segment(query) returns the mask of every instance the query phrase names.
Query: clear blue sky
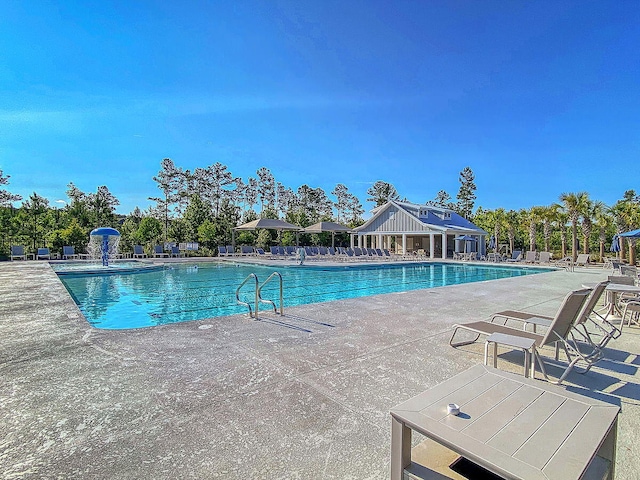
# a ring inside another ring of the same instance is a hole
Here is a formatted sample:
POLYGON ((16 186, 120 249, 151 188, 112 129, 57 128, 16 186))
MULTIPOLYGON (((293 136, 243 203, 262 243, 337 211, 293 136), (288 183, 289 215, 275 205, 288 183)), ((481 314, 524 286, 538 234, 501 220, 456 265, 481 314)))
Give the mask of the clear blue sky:
POLYGON ((612 204, 628 189, 640 190, 640 11, 639 1, 402 1, 348 0, 123 2, 0 0, 0 169, 11 176, 8 190, 26 197, 34 191, 53 202, 65 198, 66 184, 71 181, 87 193, 104 184, 121 200, 120 214, 150 205, 147 197, 159 194, 154 181, 162 159, 168 157, 183 168, 205 167, 218 161, 245 180, 265 165, 279 182, 296 190, 301 184, 322 188, 329 194, 338 183, 345 183, 369 211, 365 190, 378 179, 394 184, 401 196, 415 202, 428 201, 442 188, 456 197, 459 171, 470 165, 477 178, 476 207, 517 209, 556 202, 560 193, 588 190, 592 198, 612 204))

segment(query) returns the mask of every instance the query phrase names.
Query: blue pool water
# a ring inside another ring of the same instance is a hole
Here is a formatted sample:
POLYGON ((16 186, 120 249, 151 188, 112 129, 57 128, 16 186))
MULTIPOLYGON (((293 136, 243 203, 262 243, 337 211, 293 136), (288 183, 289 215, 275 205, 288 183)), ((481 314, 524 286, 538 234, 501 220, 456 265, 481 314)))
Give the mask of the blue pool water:
MULTIPOLYGON (((110 329, 136 328, 209 318, 247 312, 247 306, 236 305, 235 290, 250 273, 256 273, 261 283, 275 270, 282 275, 284 282, 284 307, 359 297, 526 275, 551 271, 543 268, 525 268, 443 263, 429 263, 394 265, 318 267, 238 265, 227 262, 194 264, 179 264, 159 270, 126 274, 91 275, 71 273, 59 277, 76 302, 90 324, 97 328, 110 329)), ((279 301, 278 281, 268 283, 261 293, 263 298, 279 301)), ((255 289, 250 282, 241 291, 240 299, 253 303, 255 289)), ((261 304, 261 310, 271 308, 265 304, 261 304)))

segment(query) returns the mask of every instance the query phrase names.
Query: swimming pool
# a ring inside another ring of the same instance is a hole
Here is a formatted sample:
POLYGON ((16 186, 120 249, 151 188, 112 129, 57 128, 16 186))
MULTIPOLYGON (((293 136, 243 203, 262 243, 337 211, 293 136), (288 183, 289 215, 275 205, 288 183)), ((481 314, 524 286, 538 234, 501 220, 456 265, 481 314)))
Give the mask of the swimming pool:
MULTIPOLYGON (((195 264, 176 264, 159 270, 125 274, 92 275, 73 273, 59 277, 91 325, 103 329, 121 329, 145 327, 243 313, 247 313, 247 306, 236 305, 235 290, 250 273, 256 274, 261 283, 276 270, 283 276, 285 307, 382 294, 541 273, 551 271, 546 268, 526 268, 444 263, 416 263, 397 265, 355 265, 331 267, 269 266, 237 264, 226 262, 211 262, 195 264)), ((276 281, 268 283, 262 292, 262 298, 279 301, 279 285, 276 281)), ((241 299, 252 304, 255 290, 250 283, 241 291, 241 299)), ((261 305, 261 310, 271 308, 267 305, 261 305)))

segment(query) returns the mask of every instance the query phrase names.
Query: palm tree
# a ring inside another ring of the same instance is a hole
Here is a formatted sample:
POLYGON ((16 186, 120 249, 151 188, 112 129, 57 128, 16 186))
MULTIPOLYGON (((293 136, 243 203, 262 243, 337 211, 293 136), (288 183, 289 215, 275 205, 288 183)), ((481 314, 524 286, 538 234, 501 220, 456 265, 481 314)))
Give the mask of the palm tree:
POLYGON ((607 238, 607 231, 611 225, 612 221, 611 217, 605 204, 599 200, 594 203, 594 214, 595 224, 598 229, 598 231, 600 262, 604 262, 605 243, 607 238))
POLYGON ((582 219, 583 250, 583 253, 586 254, 590 253, 589 245, 592 229, 592 220, 595 216, 595 202, 594 202, 587 198, 584 203, 581 211, 582 219))
POLYGON ((574 262, 576 262, 578 245, 577 244, 577 227, 581 213, 584 209, 585 202, 588 200, 588 194, 585 192, 580 192, 578 193, 562 193, 559 198, 563 205, 565 211, 568 216, 572 226, 572 257, 574 262))
POLYGON ((553 204, 545 207, 541 207, 541 212, 540 216, 543 223, 543 234, 545 246, 545 251, 550 251, 551 228, 552 224, 557 218, 558 212, 561 207, 557 204, 553 204))
MULTIPOLYGON (((640 203, 634 198, 628 198, 625 191, 625 198, 617 202, 610 210, 614 216, 618 233, 637 228, 640 223, 640 203)), ((635 266, 635 259, 636 241, 632 238, 628 238, 629 258, 629 263, 635 266)), ((624 259, 624 250, 623 241, 624 237, 619 237, 620 241, 620 251, 621 259, 624 259)))
POLYGON ((511 253, 513 253, 515 240, 516 230, 518 223, 518 214, 515 210, 511 210, 505 213, 505 223, 507 227, 507 233, 509 240, 511 253))
POLYGON ((535 206, 524 212, 525 217, 528 222, 529 241, 530 245, 530 251, 536 251, 536 243, 537 225, 543 218, 544 211, 544 207, 538 206, 535 206))

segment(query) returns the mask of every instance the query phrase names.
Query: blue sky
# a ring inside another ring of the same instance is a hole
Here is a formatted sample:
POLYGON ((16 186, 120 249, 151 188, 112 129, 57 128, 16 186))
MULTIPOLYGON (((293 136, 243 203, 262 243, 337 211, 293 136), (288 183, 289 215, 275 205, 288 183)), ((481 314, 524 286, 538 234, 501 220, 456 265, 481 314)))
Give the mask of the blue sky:
POLYGON ((591 197, 612 205, 628 189, 640 190, 638 163, 640 154, 640 3, 634 1, 355 1, 351 0, 124 2, 0 0, 0 169, 11 176, 8 190, 26 197, 34 191, 53 202, 63 198, 69 181, 88 193, 105 184, 120 200, 119 213, 149 206, 147 197, 159 194, 154 181, 162 158, 169 157, 180 167, 192 169, 220 162, 245 180, 265 165, 279 182, 296 190, 302 183, 329 192, 342 182, 370 209, 365 192, 378 179, 394 184, 400 195, 418 203, 433 199, 441 188, 456 197, 459 171, 469 165, 476 175, 476 207, 517 209, 556 202, 561 192, 589 191, 591 197))

